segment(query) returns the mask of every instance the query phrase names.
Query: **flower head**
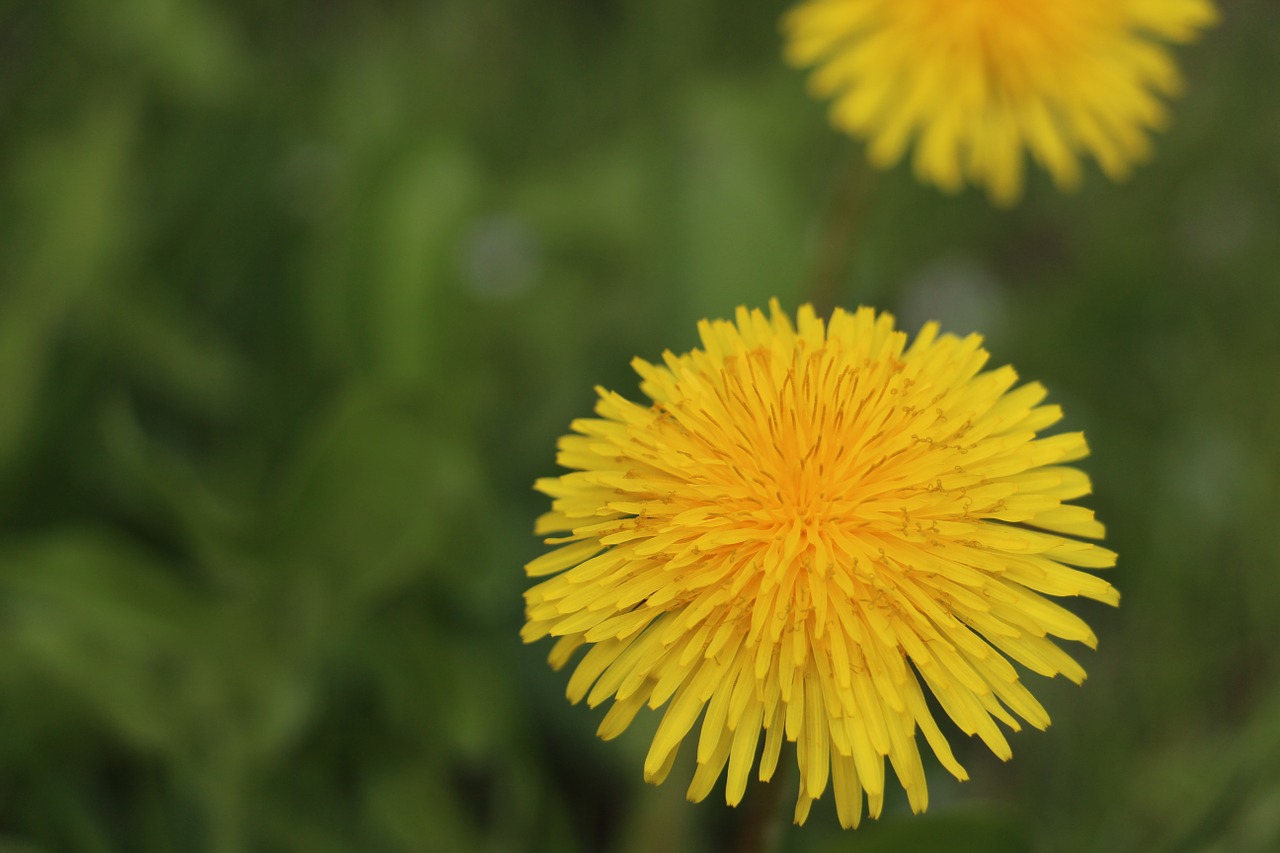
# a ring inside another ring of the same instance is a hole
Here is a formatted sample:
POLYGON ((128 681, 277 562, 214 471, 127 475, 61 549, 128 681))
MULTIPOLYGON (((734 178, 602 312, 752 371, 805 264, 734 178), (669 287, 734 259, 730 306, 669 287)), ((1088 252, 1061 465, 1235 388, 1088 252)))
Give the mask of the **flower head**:
POLYGON ((876 166, 888 167, 900 160, 913 138, 916 176, 954 193, 967 183, 984 186, 996 203, 1011 204, 1021 195, 1024 147, 1064 190, 1079 183, 1079 155, 1090 154, 1115 181, 1149 154, 1148 131, 1163 128, 1168 118, 1160 96, 1176 95, 1181 85, 1178 71, 1163 42, 1187 42, 1217 18, 1212 0, 805 0, 784 17, 788 58, 797 65, 816 66, 810 82, 816 95, 834 98, 832 120, 841 130, 870 141, 869 157, 876 166))
POLYGON ((634 360, 649 407, 598 388, 597 418, 578 420, 560 441, 558 462, 572 472, 536 483, 554 502, 535 527, 557 548, 527 564, 528 575, 544 579, 526 593, 525 642, 555 636, 550 662, 558 669, 582 646, 589 646, 567 685, 572 702, 614 700, 598 731, 607 740, 623 732, 643 706, 666 708, 644 765, 646 780, 660 783, 672 767, 678 747, 702 717, 690 800, 704 799, 728 765, 726 800, 735 806, 742 797, 763 736, 758 776, 771 778, 784 740, 795 742, 800 773, 797 823, 831 781, 841 823, 857 826, 865 792, 872 817, 882 810, 887 756, 916 812, 927 807, 925 774, 915 736, 918 728, 944 767, 966 779, 928 707, 926 688, 963 732, 977 735, 1002 759, 1011 753, 996 720, 1017 731, 1020 719, 1044 729, 1049 716, 1022 683, 1011 659, 1037 673, 1083 681, 1085 671, 1048 637, 1096 643, 1084 621, 1044 596, 1082 595, 1116 605, 1119 595, 1107 582, 1077 569, 1113 566, 1115 553, 1076 538, 1104 535, 1091 511, 1066 503, 1091 491, 1088 477, 1066 463, 1088 454, 1081 433, 1036 437, 1062 416, 1038 383, 1021 385, 1010 366, 983 372, 987 356, 976 334, 960 339, 926 325, 910 346, 887 313, 836 310, 826 325, 805 305, 794 324, 774 301, 770 314, 738 308, 735 322, 701 322, 702 348, 683 355, 664 354, 662 366, 634 360))

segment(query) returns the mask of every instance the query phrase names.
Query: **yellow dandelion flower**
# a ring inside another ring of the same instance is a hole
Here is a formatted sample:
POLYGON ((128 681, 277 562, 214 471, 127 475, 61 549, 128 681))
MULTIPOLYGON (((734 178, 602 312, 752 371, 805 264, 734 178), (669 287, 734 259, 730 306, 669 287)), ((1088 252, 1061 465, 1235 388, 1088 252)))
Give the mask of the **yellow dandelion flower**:
POLYGON ((662 365, 634 360, 649 407, 598 388, 597 418, 577 420, 559 443, 558 463, 573 471, 535 484, 554 501, 535 527, 556 548, 526 565, 527 574, 543 580, 526 592, 525 642, 557 636, 549 661, 559 669, 583 646, 590 646, 568 682, 568 698, 593 706, 614 699, 597 732, 609 740, 626 729, 643 706, 666 708, 644 764, 645 779, 658 784, 668 775, 679 747, 701 717, 690 800, 705 798, 727 766, 726 802, 740 802, 759 751, 758 777, 773 776, 783 740, 795 743, 799 770, 798 823, 831 781, 841 824, 857 826, 865 795, 872 817, 883 807, 886 756, 917 812, 927 806, 926 778, 916 740, 917 726, 944 768, 966 779, 928 707, 925 688, 964 733, 977 735, 1002 759, 1012 754, 996 720, 1017 731, 1020 719, 1044 729, 1049 716, 1020 680, 1011 660, 1039 674, 1083 681, 1085 671, 1049 638, 1097 642, 1084 621, 1044 596, 1080 595, 1117 605, 1119 594, 1100 578, 1076 569, 1113 566, 1115 553, 1076 537, 1101 538, 1104 530, 1091 511, 1066 503, 1091 491, 1089 478, 1068 464, 1089 452, 1080 432, 1036 437, 1062 416, 1039 383, 1020 385, 1011 367, 982 371, 988 357, 977 335, 958 338, 927 324, 909 347, 888 313, 835 311, 827 325, 803 306, 794 325, 774 300, 770 314, 738 308, 735 320, 700 323, 701 348, 680 356, 665 352, 662 365))
POLYGON ((1022 194, 1023 148, 1049 173, 1060 188, 1070 190, 1080 181, 1079 156, 1090 154, 1113 181, 1125 178, 1131 165, 1149 156, 1148 131, 1163 129, 1168 115, 1160 97, 1177 95, 1182 82, 1165 43, 1189 41, 1218 17, 1212 0, 805 0, 784 17, 787 58, 796 65, 817 67, 810 80, 815 95, 834 98, 831 121, 840 129, 869 142, 869 159, 883 169, 899 161, 914 139, 914 170, 919 179, 955 193, 967 183, 984 186, 994 203, 1011 204, 1022 194))

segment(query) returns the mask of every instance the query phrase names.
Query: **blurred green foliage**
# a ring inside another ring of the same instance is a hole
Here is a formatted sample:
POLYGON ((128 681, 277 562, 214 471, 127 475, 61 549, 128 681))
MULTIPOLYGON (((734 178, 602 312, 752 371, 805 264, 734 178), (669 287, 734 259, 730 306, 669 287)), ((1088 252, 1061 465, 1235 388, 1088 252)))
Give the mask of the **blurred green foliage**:
POLYGON ((608 746, 593 737, 601 712, 568 705, 540 647, 520 646, 522 563, 535 555, 533 478, 554 472, 553 439, 590 408, 596 383, 637 395, 627 360, 693 345, 695 320, 779 296, 788 307, 816 292, 987 335, 995 358, 1043 381, 1094 445, 1095 504, 1109 523, 1124 607, 1079 606, 1102 637, 1085 689, 1036 680, 1055 727, 1013 738, 1016 759, 1006 766, 954 735, 973 782, 934 777, 930 813, 912 818, 898 793, 881 820, 841 834, 828 797, 803 829, 783 832, 784 850, 1268 851, 1280 848, 1280 555, 1276 539, 1280 461, 1280 57, 1274 0, 1225 0, 1225 23, 1180 56, 1190 83, 1153 160, 1121 187, 1092 176, 1077 196, 1060 197, 1038 176, 1020 208, 994 212, 976 192, 950 199, 914 183, 905 168, 873 176, 778 57, 777 4, 747 0, 450 0, 268 4, 199 0, 0 3, 0 851, 654 851, 723 849, 741 816, 716 803, 684 804, 680 768, 661 789, 639 783, 650 715, 608 746))

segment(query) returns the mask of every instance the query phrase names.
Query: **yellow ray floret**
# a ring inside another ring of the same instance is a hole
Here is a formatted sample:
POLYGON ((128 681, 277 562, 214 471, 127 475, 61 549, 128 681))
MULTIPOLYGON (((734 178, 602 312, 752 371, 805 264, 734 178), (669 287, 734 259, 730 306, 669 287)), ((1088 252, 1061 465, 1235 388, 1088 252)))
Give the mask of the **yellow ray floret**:
POLYGON ((914 168, 919 179, 954 193, 967 183, 984 187, 995 203, 1010 204, 1021 195, 1024 150, 1067 191, 1080 181, 1079 156, 1090 155, 1112 179, 1121 179, 1149 154, 1148 131, 1161 129, 1168 120, 1162 99, 1179 93, 1180 75, 1164 43, 1193 40, 1218 15, 1211 0, 805 0, 783 18, 787 58, 796 65, 815 67, 810 83, 816 95, 832 99, 832 120, 840 129, 869 142, 869 158, 882 168, 898 162, 914 142, 914 168))
POLYGON ((702 800, 727 769, 726 800, 736 806, 757 763, 760 780, 772 777, 784 741, 794 742, 800 772, 797 822, 831 784, 842 825, 857 826, 864 809, 877 817, 884 799, 886 757, 917 812, 928 805, 917 728, 946 770, 966 779, 924 699, 926 688, 962 732, 980 737, 1001 759, 1012 754, 999 725, 1047 727, 1049 716, 1020 680, 1012 660, 1039 674, 1083 680, 1084 670, 1050 638, 1097 644, 1085 622, 1045 596, 1084 596, 1115 605, 1120 595, 1102 579, 1079 569, 1113 566, 1115 553, 1077 537, 1100 538, 1105 531, 1090 511, 1068 502, 1090 492, 1088 476, 1067 464, 1089 452, 1081 433, 1038 436, 1062 416, 1038 383, 1021 385, 1010 367, 988 370, 978 336, 958 338, 927 324, 910 346, 887 313, 836 310, 826 325, 805 305, 794 324, 774 301, 770 314, 739 308, 735 320, 700 323, 701 348, 654 363, 634 361, 649 407, 600 388, 595 418, 575 421, 557 460, 571 472, 536 483, 553 505, 535 526, 555 547, 525 567, 539 582, 526 593, 525 642, 557 637, 550 659, 557 669, 586 647, 567 688, 571 701, 613 702, 598 731, 606 740, 623 732, 643 707, 665 708, 644 766, 645 779, 660 783, 701 718, 690 799, 702 800))

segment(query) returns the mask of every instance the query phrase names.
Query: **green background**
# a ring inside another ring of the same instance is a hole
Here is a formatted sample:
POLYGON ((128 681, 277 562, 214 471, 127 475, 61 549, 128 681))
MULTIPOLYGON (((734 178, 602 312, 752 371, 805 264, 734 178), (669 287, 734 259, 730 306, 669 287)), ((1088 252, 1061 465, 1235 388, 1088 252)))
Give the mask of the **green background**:
POLYGON ((1280 848, 1280 445, 1280 10, 1274 0, 1224 1, 1224 23, 1178 55, 1189 82, 1151 161, 1118 187, 1091 170, 1079 193, 1063 197, 1037 172, 1020 207, 999 212, 974 191, 953 199, 915 183, 906 167, 873 175, 779 56, 779 2, 744 0, 452 0, 262 4, 245 0, 0 0, 0 851, 707 851, 728 849, 759 788, 739 810, 683 802, 687 765, 659 789, 640 781, 653 713, 609 745, 593 737, 603 711, 568 705, 542 645, 521 646, 523 563, 536 555, 534 478, 555 473, 553 439, 592 406, 595 383, 638 396, 628 359, 695 345, 694 322, 777 296, 790 308, 811 295, 894 310, 909 330, 932 317, 952 331, 986 333, 993 358, 1045 383, 1092 443, 1093 505, 1108 524, 1123 607, 1073 603, 1101 637, 1084 688, 1027 675, 1055 725, 1014 736, 1008 765, 947 727, 973 781, 959 785, 929 759, 931 810, 913 818, 899 789, 878 821, 841 833, 828 793, 805 826, 781 831, 785 850, 1271 851, 1280 848))

